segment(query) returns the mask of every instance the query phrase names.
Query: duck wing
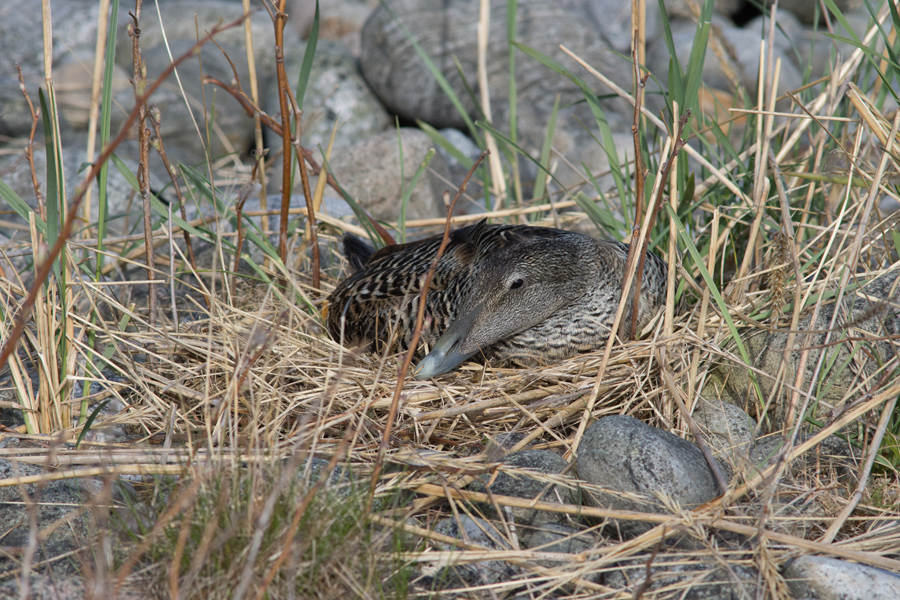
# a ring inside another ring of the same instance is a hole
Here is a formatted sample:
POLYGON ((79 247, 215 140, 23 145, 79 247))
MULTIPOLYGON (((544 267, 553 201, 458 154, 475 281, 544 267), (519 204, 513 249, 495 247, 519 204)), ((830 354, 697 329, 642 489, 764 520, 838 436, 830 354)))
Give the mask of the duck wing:
MULTIPOLYGON (((359 343, 376 342, 379 347, 385 343, 392 346, 395 339, 404 348, 412 337, 422 283, 440 246, 443 237, 439 235, 414 242, 384 247, 371 254, 360 270, 339 283, 328 299, 327 323, 329 331, 335 339, 359 343)), ((432 333, 442 331, 454 316, 460 297, 467 292, 477 253, 472 237, 480 228, 489 227, 483 223, 457 229, 451 233, 448 245, 435 270, 426 301, 427 319, 423 329, 423 338, 426 342, 435 337, 432 333)))

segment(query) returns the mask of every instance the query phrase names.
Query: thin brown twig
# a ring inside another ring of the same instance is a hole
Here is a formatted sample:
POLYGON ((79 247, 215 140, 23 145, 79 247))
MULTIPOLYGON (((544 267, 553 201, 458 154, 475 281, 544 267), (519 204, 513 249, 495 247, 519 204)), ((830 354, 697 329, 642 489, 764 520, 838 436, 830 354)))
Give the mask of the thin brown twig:
POLYGON ((286 0, 279 0, 275 13, 274 25, 275 29, 275 52, 277 75, 277 86, 281 116, 282 152, 282 188, 281 211, 279 227, 279 256, 283 264, 287 264, 287 235, 288 213, 291 197, 291 157, 290 114, 288 110, 288 88, 287 77, 284 62, 284 29, 287 16, 285 12, 286 0))
POLYGON ((635 28, 634 35, 634 44, 632 50, 633 65, 634 93, 635 102, 633 116, 632 131, 635 155, 635 165, 634 169, 635 183, 635 218, 632 229, 632 240, 637 241, 643 216, 644 204, 644 191, 645 179, 643 158, 640 135, 640 122, 643 93, 649 73, 641 76, 640 71, 640 65, 637 54, 639 33, 635 28))
MULTIPOLYGON (((182 219, 186 222, 188 221, 185 205, 185 200, 182 191, 178 182, 178 177, 167 156, 161 134, 160 125, 161 116, 158 107, 153 106, 149 112, 149 120, 154 130, 155 138, 152 142, 167 172, 172 183, 174 192, 179 203, 179 208, 182 219)), ((188 253, 189 260, 194 272, 198 271, 195 257, 192 242, 188 229, 183 229, 182 231, 188 253)), ((204 296, 209 307, 210 301, 208 297, 204 296)))
POLYGON ((249 117, 258 116, 265 125, 278 135, 282 135, 282 128, 280 123, 273 117, 257 106, 240 88, 232 86, 210 75, 204 75, 203 84, 211 84, 219 87, 230 94, 242 106, 249 117))
POLYGON ((143 223, 145 239, 144 245, 148 284, 148 322, 152 328, 156 321, 157 293, 156 286, 153 281, 154 253, 154 246, 152 242, 152 227, 150 197, 149 148, 150 131, 146 126, 148 111, 147 103, 142 101, 147 83, 145 66, 140 48, 140 22, 142 6, 142 0, 135 0, 135 11, 131 15, 133 22, 129 32, 132 38, 133 85, 136 104, 139 110, 138 127, 139 162, 137 176, 143 211, 143 223))
POLYGON ((42 218, 46 221, 46 211, 44 201, 34 163, 34 138, 39 120, 39 116, 35 110, 32 102, 26 88, 22 71, 20 65, 16 64, 18 75, 20 89, 28 105, 32 123, 25 154, 29 166, 38 207, 38 211, 42 218))
POLYGON ((316 218, 313 198, 310 189, 307 167, 302 151, 302 112, 290 87, 287 89, 295 120, 295 127, 296 133, 292 141, 297 151, 297 157, 301 178, 301 183, 307 210, 307 220, 310 236, 309 242, 312 247, 312 284, 316 290, 320 289, 320 258, 316 225, 316 218))
MULTIPOLYGON (((644 212, 645 182, 643 157, 640 139, 640 120, 643 91, 649 73, 641 76, 637 51, 639 36, 639 32, 634 30, 632 50, 634 95, 634 108, 632 130, 635 158, 634 174, 635 182, 635 214, 632 227, 632 232, 625 269, 626 274, 633 270, 638 258, 638 243, 644 212)), ((636 337, 636 320, 632 323, 630 331, 625 331, 625 319, 620 323, 619 336, 625 339, 636 337)), ((640 280, 638 280, 634 292, 634 299, 639 298, 640 288, 640 280)), ((623 294, 625 282, 623 278, 623 294)), ((634 315, 638 314, 635 309, 634 315)))
MULTIPOLYGON (((128 115, 119 133, 101 153, 86 175, 83 181, 76 189, 75 197, 71 203, 57 240, 49 250, 45 259, 37 270, 31 287, 15 318, 15 324, 0 354, 0 369, 7 364, 9 357, 17 345, 24 330, 25 324, 44 282, 49 274, 55 260, 62 250, 71 234, 79 207, 85 196, 88 183, 96 177, 102 166, 114 151, 126 138, 139 113, 140 106, 136 106, 128 115)), ((182 63, 195 55, 195 51, 217 34, 242 23, 246 16, 242 16, 237 19, 224 25, 215 27, 200 41, 195 44, 186 52, 169 64, 139 99, 139 104, 143 103, 156 92, 166 78, 182 63)))
MULTIPOLYGON (((662 209, 665 184, 669 177, 670 170, 675 158, 687 141, 682 136, 683 130, 691 115, 692 110, 688 109, 679 121, 678 130, 668 158, 662 167, 657 194, 649 208, 649 217, 650 221, 645 239, 640 250, 638 265, 635 277, 632 302, 631 328, 630 333, 632 337, 637 337, 637 321, 639 310, 641 289, 643 272, 651 234, 658 212, 662 209)), ((629 260, 631 257, 636 238, 634 238, 629 251, 629 260)), ((623 281, 623 292, 625 294, 623 281)))
POLYGON ((421 335, 428 291, 437 266, 449 242, 451 219, 455 205, 461 196, 465 193, 469 180, 488 154, 487 150, 483 151, 480 157, 475 161, 453 199, 448 205, 442 241, 422 283, 414 331, 405 357, 401 365, 391 404, 387 418, 378 457, 373 469, 367 505, 370 509, 374 495, 375 487, 380 475, 385 453, 388 447, 391 434, 396 415, 399 409, 400 397, 408 370, 416 350, 421 335))
POLYGON ((664 546, 666 537, 666 530, 665 525, 663 525, 659 541, 655 546, 651 554, 646 563, 645 579, 636 590, 634 596, 634 600, 641 600, 644 594, 650 587, 652 583, 652 577, 653 573, 652 569, 652 565, 657 556, 664 546))

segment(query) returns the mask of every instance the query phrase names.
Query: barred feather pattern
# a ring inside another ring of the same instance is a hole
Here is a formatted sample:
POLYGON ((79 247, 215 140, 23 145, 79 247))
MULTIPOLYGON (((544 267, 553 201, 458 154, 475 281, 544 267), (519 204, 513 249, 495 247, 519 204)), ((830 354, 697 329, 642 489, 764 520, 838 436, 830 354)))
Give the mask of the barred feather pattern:
MULTIPOLYGON (((436 268, 426 300, 426 311, 421 340, 426 348, 431 346, 466 307, 477 301, 491 303, 480 295, 493 293, 490 285, 476 284, 486 280, 493 285, 503 272, 527 267, 541 284, 541 278, 567 289, 585 290, 541 323, 481 348, 485 357, 522 365, 551 362, 596 349, 606 342, 621 295, 621 283, 629 248, 627 244, 597 240, 580 234, 551 228, 507 225, 489 225, 484 221, 452 231, 447 247, 436 268)), ((356 344, 373 343, 376 351, 408 349, 414 329, 422 282, 441 244, 441 235, 416 242, 387 247, 373 253, 362 269, 342 281, 328 298, 327 327, 335 339, 356 344)), ((665 300, 666 263, 648 251, 639 306, 639 327, 643 327, 665 300)), ((490 316, 497 321, 514 322, 527 316, 505 312, 490 316)))

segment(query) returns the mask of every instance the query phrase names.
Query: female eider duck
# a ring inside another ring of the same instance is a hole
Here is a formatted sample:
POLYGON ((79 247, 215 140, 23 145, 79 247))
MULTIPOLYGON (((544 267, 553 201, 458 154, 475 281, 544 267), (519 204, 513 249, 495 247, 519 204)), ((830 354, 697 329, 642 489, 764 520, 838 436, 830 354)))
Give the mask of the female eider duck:
MULTIPOLYGON (((543 227, 488 224, 484 221, 453 231, 437 267, 426 300, 426 314, 420 341, 430 350, 416 367, 415 378, 426 379, 451 371, 468 358, 480 353, 486 358, 523 366, 549 363, 601 348, 606 342, 618 307, 629 246, 625 243, 598 240, 584 234, 543 227)), ((384 247, 376 252, 350 233, 344 236, 345 253, 356 272, 342 281, 328 297, 327 326, 335 340, 357 343, 374 343, 376 349, 407 349, 413 335, 422 282, 440 246, 442 235, 410 243, 384 247)), ((645 262, 637 325, 642 329, 665 300, 667 264, 650 251, 645 262)), ((632 315, 630 301, 624 315, 632 315)))

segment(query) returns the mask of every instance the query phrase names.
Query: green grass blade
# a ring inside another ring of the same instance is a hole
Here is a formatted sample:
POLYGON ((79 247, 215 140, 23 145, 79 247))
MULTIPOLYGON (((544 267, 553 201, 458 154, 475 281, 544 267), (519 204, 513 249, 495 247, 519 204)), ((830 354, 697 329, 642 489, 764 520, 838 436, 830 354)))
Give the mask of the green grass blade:
MULTIPOLYGON (((509 75, 508 119, 509 123, 509 137, 516 144, 518 139, 517 130, 518 124, 517 101, 516 64, 515 48, 512 44, 516 38, 516 23, 518 8, 518 0, 507 0, 507 30, 509 65, 508 69, 509 75)), ((519 157, 517 153, 513 152, 510 158, 510 177, 513 184, 516 203, 522 203, 522 185, 519 167, 519 157)))
MULTIPOLYGON (((557 94, 552 108, 543 143, 539 160, 539 165, 544 172, 549 173, 549 168, 550 152, 552 147, 558 113, 560 99, 560 95, 557 94)), ((534 182, 533 200, 538 200, 543 198, 545 194, 546 182, 546 178, 543 174, 539 173, 534 182)))
MULTIPOLYGON (((171 221, 175 225, 187 231, 192 235, 198 237, 202 240, 211 243, 215 243, 215 238, 210 232, 198 228, 184 221, 178 214, 173 212, 171 221)), ((140 188, 136 177, 116 154, 112 154, 111 159, 118 172, 126 181, 132 189, 139 192, 140 188)), ((151 203, 151 207, 162 219, 168 219, 168 211, 164 203, 157 197, 151 193, 150 197, 151 203)))
MULTIPOLYGON (((115 66, 114 60, 117 35, 119 0, 113 0, 110 18, 105 55, 105 63, 100 118, 100 136, 101 150, 109 144, 113 105, 112 101, 113 77, 115 66)), ((101 166, 98 176, 98 207, 96 269, 96 279, 100 280, 104 257, 103 251, 108 219, 108 174, 109 168, 108 161, 101 166)))
MULTIPOLYGON (((668 82, 669 96, 677 98, 683 98, 684 94, 684 79, 685 75, 677 56, 672 33, 664 0, 658 0, 659 6, 659 13, 661 17, 663 28, 663 36, 670 56, 668 76, 668 82)), ((671 111, 671 102, 669 99, 668 103, 671 111)), ((664 86, 660 85, 660 89, 666 89, 664 86)))
MULTIPOLYGON (((420 178, 437 152, 432 148, 427 152, 425 157, 410 180, 409 185, 405 184, 401 196, 401 206, 400 215, 398 221, 398 227, 400 235, 401 243, 406 243, 406 212, 410 198, 420 178)), ((401 180, 405 182, 405 179, 401 173, 401 180)), ((401 165, 402 163, 402 153, 401 155, 401 165)))
POLYGON ((509 97, 508 101, 509 119, 509 137, 515 143, 517 140, 517 95, 516 74, 515 70, 516 64, 516 58, 514 44, 516 36, 516 23, 518 4, 517 0, 507 0, 507 34, 509 46, 509 63, 508 67, 509 79, 509 97))
MULTIPOLYGON (((84 423, 83 428, 76 441, 74 446, 76 450, 78 449, 80 444, 89 431, 93 423, 96 418, 109 402, 111 402, 112 398, 108 398, 100 403, 88 417, 84 423)), ((91 383, 85 380, 84 385, 89 388, 91 383)))
POLYGON ((0 199, 3 199, 23 220, 28 221, 33 211, 34 215, 36 226, 41 234, 46 236, 46 224, 39 214, 34 210, 11 188, 0 178, 0 199))
POLYGON ((510 140, 506 135, 487 123, 480 122, 476 124, 481 128, 491 133, 499 142, 503 142, 508 145, 533 163, 539 169, 551 177, 552 180, 562 187, 562 183, 548 170, 541 164, 540 160, 535 158, 530 155, 522 148, 510 140))
POLYGON ((864 45, 854 31, 854 30, 833 0, 824 0, 826 6, 845 30, 852 37, 848 38, 827 33, 824 35, 860 49, 864 54, 868 62, 871 64, 879 78, 885 83, 885 87, 890 91, 896 101, 900 101, 900 97, 890 85, 890 81, 885 74, 880 71, 879 66, 880 61, 884 60, 890 64, 894 70, 900 69, 897 63, 882 54, 880 50, 876 51, 864 45))
POLYGON ((420 120, 416 122, 420 129, 426 133, 430 137, 432 141, 443 149, 468 170, 472 168, 474 161, 461 152, 458 148, 446 139, 444 135, 430 125, 420 120))
POLYGON ((316 0, 315 12, 309 37, 307 41, 303 59, 301 65, 295 96, 298 107, 302 109, 316 50, 319 31, 320 17, 319 4, 318 0, 316 0))
MULTIPOLYGON (((226 215, 233 228, 237 229, 237 213, 222 201, 223 193, 213 193, 212 184, 198 171, 182 164, 180 168, 187 181, 209 201, 214 203, 220 215, 226 215)), ((253 220, 242 215, 245 239, 256 246, 269 257, 281 264, 277 251, 253 220)), ((153 207, 158 211, 167 212, 165 207, 159 200, 153 207)), ((242 259, 249 260, 249 255, 242 255, 242 259)), ((233 245, 228 244, 229 248, 234 249, 233 245)))
POLYGON ((59 154, 59 149, 55 141, 55 129, 52 122, 52 114, 48 100, 42 87, 39 91, 39 96, 46 149, 46 200, 45 205, 47 217, 46 238, 48 245, 53 246, 58 238, 60 230, 60 185, 58 164, 59 154))
POLYGON ((620 220, 616 219, 614 213, 607 207, 603 209, 592 200, 583 192, 579 191, 574 197, 574 200, 578 206, 589 218, 598 230, 604 237, 615 231, 616 236, 622 232, 618 231, 622 224, 620 220))
POLYGON ((688 62, 685 79, 684 94, 679 100, 679 110, 683 112, 690 107, 694 112, 696 123, 702 123, 702 113, 698 110, 699 102, 699 89, 702 83, 702 74, 711 23, 713 0, 706 0, 700 18, 688 62))
POLYGON ((600 99, 583 80, 556 61, 538 51, 514 41, 513 45, 525 54, 547 67, 570 80, 580 88, 587 101, 600 131, 603 142, 603 148, 609 161, 610 169, 620 196, 624 200, 627 196, 626 180, 623 176, 616 148, 605 112, 600 105, 600 99))
MULTIPOLYGON (((680 236, 705 282, 718 307, 723 318, 745 364, 749 366, 753 365, 746 347, 743 342, 731 316, 727 305, 705 265, 705 263, 679 217, 667 202, 664 207, 673 220, 680 236)), ((764 400, 754 373, 751 370, 750 375, 759 400, 762 406, 764 400)))

